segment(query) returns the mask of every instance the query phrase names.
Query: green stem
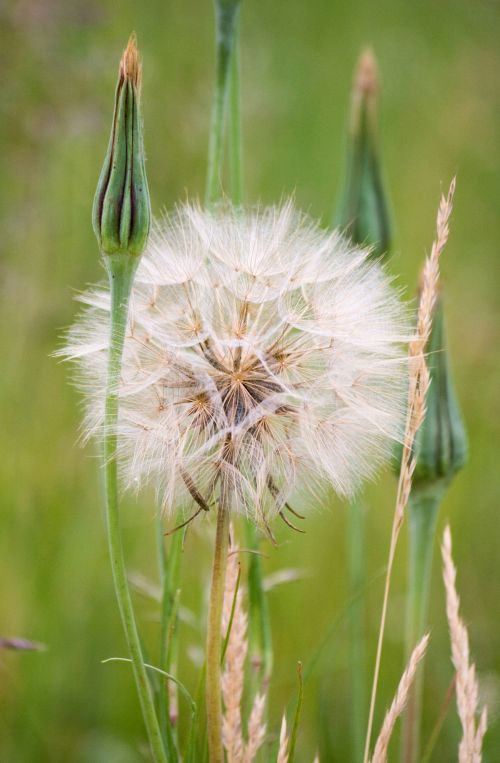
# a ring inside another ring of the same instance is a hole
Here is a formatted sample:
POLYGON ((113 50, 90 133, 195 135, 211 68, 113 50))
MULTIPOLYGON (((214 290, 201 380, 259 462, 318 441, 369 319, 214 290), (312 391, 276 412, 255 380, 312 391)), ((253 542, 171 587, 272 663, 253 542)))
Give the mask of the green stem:
MULTIPOLYGON (((177 621, 178 607, 176 603, 178 593, 181 569, 181 558, 183 537, 181 532, 176 533, 171 540, 170 552, 167 556, 162 520, 160 515, 157 521, 158 551, 162 596, 160 614, 160 637, 159 666, 163 671, 171 672, 173 657, 177 643, 177 621)), ((166 683, 160 686, 160 690, 158 698, 158 715, 160 724, 170 756, 178 755, 177 749, 176 728, 170 716, 170 698, 171 684, 166 683)))
POLYGON ((231 66, 230 115, 229 126, 229 146, 230 180, 231 195, 233 203, 236 207, 241 206, 243 193, 242 166, 241 110, 240 97, 240 67, 239 42, 236 35, 235 36, 231 66))
POLYGON ((231 64, 239 7, 239 2, 223 2, 219 0, 216 4, 216 81, 213 100, 208 157, 208 168, 206 192, 206 205, 213 205, 222 197, 222 174, 226 117, 231 68, 231 64))
POLYGON ((362 502, 359 496, 354 498, 348 507, 348 552, 350 599, 351 603, 349 614, 349 669, 351 689, 351 695, 350 716, 352 761, 359 761, 363 760, 363 752, 367 717, 366 660, 364 610, 364 600, 360 593, 365 587, 364 511, 362 502))
POLYGON ((208 616, 206 658, 206 698, 209 758, 210 763, 224 763, 224 755, 222 739, 221 669, 222 641, 222 633, 221 629, 229 536, 229 503, 227 499, 226 491, 223 483, 217 516, 217 521, 208 616))
POLYGON ((249 627, 249 649, 252 668, 252 674, 257 680, 255 689, 261 691, 269 682, 273 663, 272 636, 268 603, 263 584, 263 576, 262 559, 260 555, 260 541, 257 529, 253 523, 245 520, 246 544, 252 552, 249 556, 248 579, 249 627))
MULTIPOLYGON (((441 488, 422 490, 417 489, 412 492, 409 502, 409 572, 406 617, 406 653, 408 658, 417 643, 423 635, 427 625, 434 540, 439 509, 442 497, 441 488)), ((422 706, 423 671, 419 671, 410 693, 403 725, 401 759, 405 763, 417 763, 420 759, 420 745, 422 706)))
POLYGON ((108 374, 105 409, 104 462, 105 475, 106 517, 109 550, 116 596, 130 656, 137 690, 149 740, 155 763, 167 763, 150 684, 147 676, 128 583, 120 526, 116 451, 117 443, 116 427, 119 403, 118 388, 128 311, 128 301, 138 258, 132 255, 122 254, 106 257, 111 293, 111 337, 108 362, 108 374))

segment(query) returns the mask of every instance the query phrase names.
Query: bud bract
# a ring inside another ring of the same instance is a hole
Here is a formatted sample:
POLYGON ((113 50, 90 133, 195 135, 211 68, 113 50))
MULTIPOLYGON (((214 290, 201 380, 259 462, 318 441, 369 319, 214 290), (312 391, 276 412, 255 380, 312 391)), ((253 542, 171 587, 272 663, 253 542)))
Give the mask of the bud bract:
POLYGON ((135 39, 132 35, 120 64, 111 134, 108 149, 98 183, 93 206, 93 227, 103 255, 123 253, 139 256, 143 252, 149 232, 151 215, 149 195, 144 163, 144 154, 140 100, 141 68, 135 39))
POLYGON ((463 420, 454 386, 446 339, 442 300, 439 296, 434 309, 432 330, 427 349, 427 360, 431 379, 431 383, 427 395, 425 418, 417 434, 414 447, 417 458, 417 463, 413 478, 415 488, 426 488, 438 483, 446 486, 467 460, 467 437, 463 420))
POLYGON ((376 61, 371 51, 365 51, 360 58, 353 85, 351 121, 348 139, 346 168, 344 182, 336 215, 335 223, 343 228, 355 243, 372 246, 375 258, 387 254, 391 243, 391 232, 389 208, 382 178, 377 142, 377 104, 379 87, 376 61))

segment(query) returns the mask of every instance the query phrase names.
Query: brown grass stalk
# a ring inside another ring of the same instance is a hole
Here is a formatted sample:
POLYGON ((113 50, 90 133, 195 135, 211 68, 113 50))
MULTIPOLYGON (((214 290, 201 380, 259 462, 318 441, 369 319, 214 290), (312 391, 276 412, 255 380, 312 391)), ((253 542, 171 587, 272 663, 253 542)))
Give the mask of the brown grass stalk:
POLYGON ((443 576, 446 593, 446 609, 450 632, 452 661, 456 671, 456 697, 458 714, 462 725, 463 735, 459 747, 459 763, 481 763, 482 757, 482 742, 487 726, 487 709, 485 705, 478 717, 479 709, 479 697, 478 684, 475 672, 475 665, 470 660, 469 639, 466 627, 459 613, 459 598, 456 588, 456 569, 453 563, 451 533, 448 525, 444 530, 442 547, 443 569, 443 576))
MULTIPOLYGON (((261 694, 256 694, 248 721, 247 738, 245 743, 242 725, 242 701, 245 678, 245 665, 248 651, 247 630, 247 615, 243 606, 243 591, 238 587, 239 571, 239 549, 237 545, 232 545, 229 551, 222 621, 223 638, 231 627, 226 650, 221 685, 224 710, 222 731, 224 747, 227 755, 227 763, 252 763, 265 738, 266 730, 264 716, 266 697, 261 694)), ((234 532, 231 528, 231 537, 234 537, 234 532)))
POLYGON ((409 381, 407 414, 399 479, 391 535, 375 663, 363 763, 368 763, 383 642, 391 577, 398 537, 404 517, 412 483, 412 478, 416 463, 413 446, 416 434, 425 416, 425 400, 430 380, 425 358, 425 348, 430 335, 433 311, 438 289, 440 257, 448 239, 449 231, 449 220, 452 209, 455 186, 455 179, 453 179, 446 197, 442 196, 437 214, 436 237, 429 255, 426 259, 422 273, 420 297, 415 334, 409 344, 409 381))
POLYGON ((414 649, 411 655, 406 668, 400 681, 396 694, 390 707, 386 714, 381 730, 375 745, 374 753, 370 763, 386 763, 389 744, 397 719, 402 714, 407 702, 411 687, 414 681, 418 665, 425 653, 428 644, 429 636, 427 633, 420 641, 414 649))
POLYGON ((232 546, 228 557, 222 621, 223 637, 225 637, 231 621, 231 613, 234 605, 234 611, 225 658, 224 670, 222 675, 221 684, 224 709, 222 732, 224 746, 226 750, 228 763, 239 763, 243 760, 244 744, 242 728, 241 703, 244 688, 245 670, 245 664, 248 647, 246 635, 247 627, 247 616, 243 609, 241 589, 235 594, 238 581, 239 565, 238 547, 232 546))

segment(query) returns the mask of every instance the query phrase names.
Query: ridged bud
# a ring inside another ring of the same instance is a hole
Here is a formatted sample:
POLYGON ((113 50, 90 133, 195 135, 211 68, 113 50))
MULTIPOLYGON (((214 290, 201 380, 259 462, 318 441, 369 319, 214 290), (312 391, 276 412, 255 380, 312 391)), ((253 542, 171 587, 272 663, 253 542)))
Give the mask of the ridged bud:
POLYGON ((379 257, 387 254, 391 244, 391 230, 389 208, 382 178, 377 141, 377 107, 379 87, 377 65, 373 53, 369 49, 360 56, 355 75, 352 93, 351 120, 348 138, 346 167, 344 180, 334 224, 343 228, 355 243, 373 246, 373 257, 379 257))
POLYGON ((414 488, 426 489, 438 484, 445 486, 450 483, 456 472, 466 464, 468 449, 466 431, 455 390, 447 347, 442 300, 439 296, 434 309, 432 330, 427 349, 427 362, 429 367, 431 382, 427 397, 425 419, 417 434, 415 442, 415 452, 417 456, 417 463, 413 478, 414 488))
POLYGON ((120 63, 110 141, 98 183, 93 206, 93 227, 102 253, 106 255, 125 253, 137 256, 142 254, 149 234, 151 215, 149 194, 145 169, 140 101, 141 69, 135 35, 132 35, 124 52, 120 63))

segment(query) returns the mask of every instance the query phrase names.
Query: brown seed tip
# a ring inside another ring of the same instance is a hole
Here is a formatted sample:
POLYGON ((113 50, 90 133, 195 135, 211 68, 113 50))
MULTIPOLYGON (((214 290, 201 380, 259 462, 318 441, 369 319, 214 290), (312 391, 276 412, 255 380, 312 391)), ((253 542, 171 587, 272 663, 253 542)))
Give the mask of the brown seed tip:
POLYGON ((371 49, 367 48, 362 53, 359 59, 355 75, 355 88, 359 94, 367 97, 377 95, 379 87, 378 68, 376 59, 371 49))
POLYGON ((130 80, 135 87, 138 87, 140 83, 142 69, 138 51, 136 33, 131 33, 127 46, 124 51, 120 64, 120 75, 126 80, 130 80))

